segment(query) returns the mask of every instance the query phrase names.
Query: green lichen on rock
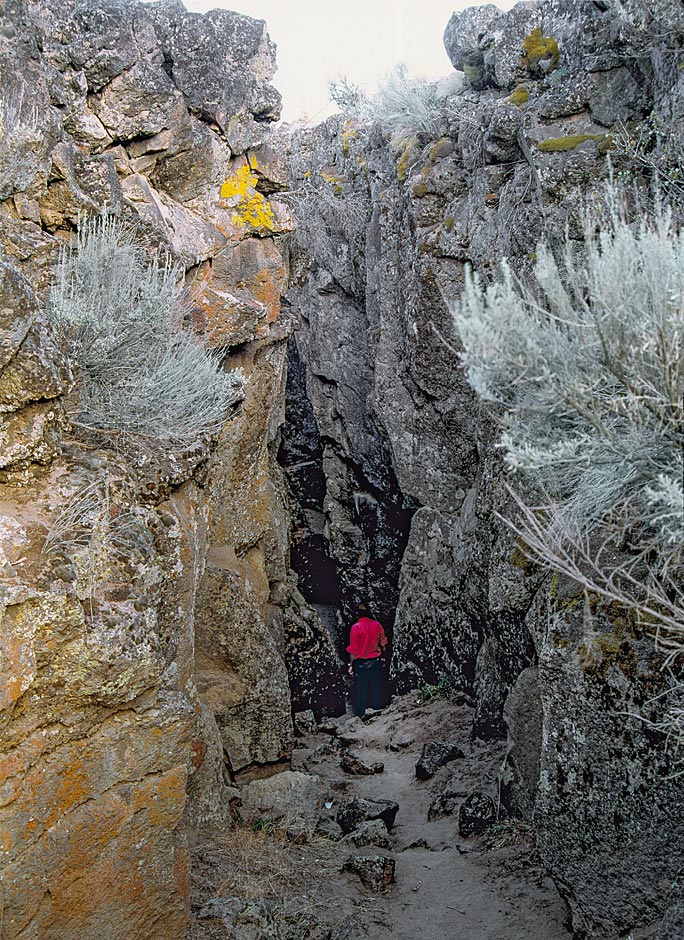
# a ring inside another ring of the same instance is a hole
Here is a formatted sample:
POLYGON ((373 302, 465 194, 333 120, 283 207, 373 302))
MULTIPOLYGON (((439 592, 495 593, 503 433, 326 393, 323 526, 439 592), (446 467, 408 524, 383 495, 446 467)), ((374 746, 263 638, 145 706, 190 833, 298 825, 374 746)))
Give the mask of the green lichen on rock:
POLYGON ((609 149, 612 145, 612 138, 606 134, 579 134, 555 138, 548 138, 537 143, 538 150, 546 153, 565 152, 574 150, 581 144, 587 141, 596 141, 599 145, 599 149, 609 149))
POLYGON ((404 182, 407 178, 411 169, 415 162, 414 152, 418 143, 417 138, 412 138, 406 141, 399 155, 397 163, 397 175, 399 182, 404 182))
POLYGON ((612 634, 608 633, 592 637, 580 645, 578 652, 579 666, 585 674, 597 679, 604 680, 611 667, 616 666, 627 678, 635 680, 638 670, 638 661, 632 644, 627 640, 622 640, 612 634))
POLYGON ((332 187, 333 191, 336 196, 341 196, 343 192, 343 178, 332 172, 324 169, 320 173, 322 179, 332 187))
POLYGON ((431 162, 434 163, 450 155, 454 150, 454 146, 453 142, 449 137, 444 137, 434 142, 429 148, 428 155, 431 162))
POLYGON ((508 98, 509 102, 520 108, 529 101, 529 97, 530 97, 528 89, 523 85, 519 85, 508 98))
POLYGON ((350 152, 352 141, 358 137, 358 130, 353 125, 351 121, 347 120, 344 125, 342 133, 342 141, 341 148, 343 156, 348 156, 350 152))
POLYGON ((465 63, 463 65, 463 73, 470 84, 474 87, 479 87, 482 81, 482 68, 465 63))
POLYGON ((541 28, 538 27, 525 37, 523 44, 523 59, 528 67, 532 71, 536 70, 542 60, 546 60, 544 69, 547 73, 557 68, 560 58, 560 52, 557 41, 552 37, 544 37, 541 28))
POLYGON ((444 226, 445 230, 449 233, 453 230, 455 223, 455 218, 451 215, 447 215, 444 220, 444 226))
POLYGON ((519 569, 526 574, 532 573, 535 569, 535 566, 529 557, 525 552, 520 539, 516 539, 516 545, 509 559, 511 565, 519 569))

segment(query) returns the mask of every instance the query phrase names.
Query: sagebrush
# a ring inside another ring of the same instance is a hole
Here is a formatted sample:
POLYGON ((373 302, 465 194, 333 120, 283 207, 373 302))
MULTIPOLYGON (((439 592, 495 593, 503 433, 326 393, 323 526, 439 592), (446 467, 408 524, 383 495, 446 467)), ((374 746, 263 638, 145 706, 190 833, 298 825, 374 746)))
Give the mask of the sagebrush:
POLYGON ((408 142, 418 138, 426 142, 440 136, 442 120, 440 101, 436 84, 411 76, 404 65, 397 65, 381 82, 375 95, 369 97, 357 86, 343 78, 331 83, 329 87, 331 98, 344 113, 359 120, 378 124, 389 136, 396 150, 404 147, 408 142))
POLYGON ((209 348, 186 324, 188 305, 177 267, 146 256, 136 230, 112 217, 99 217, 81 224, 76 242, 62 254, 49 297, 47 312, 74 368, 78 395, 71 415, 75 424, 91 431, 116 433, 145 439, 148 445, 187 449, 219 432, 230 410, 242 393, 239 375, 224 370, 221 352, 209 348))
MULTIPOLYGON (((537 248, 536 285, 522 284, 505 262, 496 281, 487 285, 471 273, 454 315, 469 379, 480 396, 496 405, 503 428, 500 444, 508 467, 524 475, 536 494, 535 503, 516 495, 521 517, 514 525, 534 559, 571 576, 588 590, 632 609, 658 636, 671 664, 684 653, 684 595, 682 589, 684 509, 684 231, 678 230, 666 209, 629 221, 624 206, 612 191, 604 208, 586 212, 583 244, 566 239, 565 251, 558 259, 543 244, 537 248)), ((672 724, 681 735, 681 713, 671 712, 672 724)))

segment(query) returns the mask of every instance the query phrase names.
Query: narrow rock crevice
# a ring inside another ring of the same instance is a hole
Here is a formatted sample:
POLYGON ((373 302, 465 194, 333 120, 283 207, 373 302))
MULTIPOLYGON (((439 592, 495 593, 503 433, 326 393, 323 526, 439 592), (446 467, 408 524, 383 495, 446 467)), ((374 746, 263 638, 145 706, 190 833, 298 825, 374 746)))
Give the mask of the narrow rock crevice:
MULTIPOLYGON (((339 670, 346 658, 349 628, 358 615, 358 604, 364 603, 373 616, 381 621, 391 638, 398 599, 401 564, 409 533, 414 508, 407 508, 393 473, 385 468, 382 490, 368 479, 361 464, 341 447, 340 441, 322 436, 308 387, 319 388, 320 378, 309 371, 293 338, 288 347, 288 375, 285 400, 285 416, 278 459, 286 474, 292 499, 292 525, 289 562, 302 598, 316 614, 336 650, 339 670)), ((323 702, 303 702, 296 683, 293 692, 295 702, 320 710, 323 702)), ((384 446, 380 432, 376 430, 377 450, 384 446)), ((373 428, 369 419, 366 428, 373 428)))

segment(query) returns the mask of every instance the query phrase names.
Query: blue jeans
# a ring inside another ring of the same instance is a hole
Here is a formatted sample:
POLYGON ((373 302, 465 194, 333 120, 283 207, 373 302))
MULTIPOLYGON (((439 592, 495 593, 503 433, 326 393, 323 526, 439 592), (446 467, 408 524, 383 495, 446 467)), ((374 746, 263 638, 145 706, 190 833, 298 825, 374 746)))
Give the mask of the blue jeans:
POLYGON ((355 711, 358 717, 363 717, 369 700, 371 709, 377 710, 381 709, 381 694, 382 672, 380 658, 354 660, 353 667, 356 683, 356 704, 355 711))

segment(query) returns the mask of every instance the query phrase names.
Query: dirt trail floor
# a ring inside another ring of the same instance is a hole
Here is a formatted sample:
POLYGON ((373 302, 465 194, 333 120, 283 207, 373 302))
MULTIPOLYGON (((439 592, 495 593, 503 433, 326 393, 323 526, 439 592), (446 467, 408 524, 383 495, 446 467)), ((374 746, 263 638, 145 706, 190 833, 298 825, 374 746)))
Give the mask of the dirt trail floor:
POLYGON ((295 752, 293 769, 321 776, 327 796, 319 829, 299 845, 300 829, 265 818, 212 837, 195 848, 193 864, 193 915, 188 940, 357 940, 419 940, 568 940, 567 911, 550 878, 544 873, 532 847, 532 833, 527 825, 502 819, 479 835, 459 836, 458 808, 474 789, 496 794, 497 772, 502 760, 502 744, 471 743, 472 711, 440 699, 417 707, 415 694, 398 699, 381 714, 363 722, 350 716, 327 724, 328 730, 303 735, 295 752), (342 837, 334 821, 339 804, 350 797, 395 801, 399 806, 394 825, 388 835, 381 826, 381 837, 388 845, 359 847, 342 837), (395 861, 395 882, 381 892, 365 888, 357 875, 341 869, 351 855, 392 857, 395 861), (459 745, 464 755, 439 768, 429 780, 417 780, 415 768, 425 742, 447 740, 459 745), (367 765, 383 762, 383 772, 360 776, 343 771, 339 762, 346 749, 367 765), (429 809, 446 789, 445 814, 428 816, 429 809))

